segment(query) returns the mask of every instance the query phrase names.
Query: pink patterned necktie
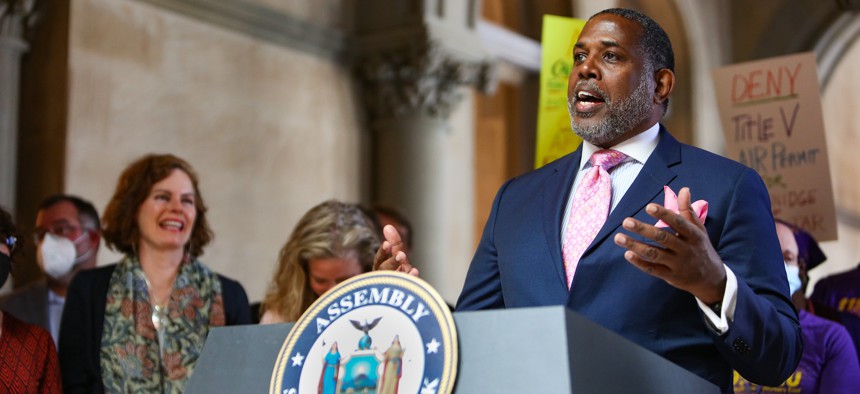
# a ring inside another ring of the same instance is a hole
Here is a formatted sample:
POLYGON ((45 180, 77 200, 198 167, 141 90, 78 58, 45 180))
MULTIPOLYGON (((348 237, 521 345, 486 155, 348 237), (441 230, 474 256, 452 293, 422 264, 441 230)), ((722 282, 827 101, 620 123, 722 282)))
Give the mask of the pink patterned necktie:
POLYGON ((612 197, 611 177, 607 171, 623 161, 627 156, 620 152, 612 150, 601 150, 594 153, 590 159, 592 166, 583 176, 575 192, 573 205, 569 214, 562 250, 562 254, 565 267, 567 283, 570 288, 577 265, 583 253, 593 240, 603 225, 608 215, 612 197))

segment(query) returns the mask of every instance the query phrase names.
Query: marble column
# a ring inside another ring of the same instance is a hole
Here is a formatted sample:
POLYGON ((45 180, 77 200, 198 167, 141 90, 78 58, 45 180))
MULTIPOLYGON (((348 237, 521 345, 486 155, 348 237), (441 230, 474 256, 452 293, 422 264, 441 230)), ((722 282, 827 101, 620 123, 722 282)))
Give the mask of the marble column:
POLYGON ((453 157, 472 154, 450 148, 456 133, 469 133, 469 139, 474 130, 452 130, 449 117, 473 87, 483 90, 491 90, 493 62, 474 31, 477 2, 447 1, 376 1, 357 1, 357 42, 354 60, 362 86, 363 97, 374 142, 374 202, 402 210, 414 226, 412 260, 420 267, 422 278, 431 283, 449 301, 454 301, 462 285, 462 275, 474 249, 470 226, 463 226, 462 214, 472 215, 472 168, 454 168, 465 163, 472 164, 470 157, 453 157))
POLYGON ((15 210, 15 192, 17 164, 18 106, 20 65, 21 56, 27 51, 28 46, 23 37, 26 22, 33 9, 35 0, 0 0, 0 205, 11 212, 15 210))

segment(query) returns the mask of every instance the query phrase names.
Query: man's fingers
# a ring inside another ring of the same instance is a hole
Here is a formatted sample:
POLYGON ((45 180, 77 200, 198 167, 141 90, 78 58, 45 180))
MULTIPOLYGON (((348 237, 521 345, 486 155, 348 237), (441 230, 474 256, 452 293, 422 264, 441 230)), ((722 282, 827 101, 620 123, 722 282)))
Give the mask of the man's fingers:
POLYGON ((392 248, 392 253, 402 250, 403 243, 401 237, 399 233, 394 226, 390 225, 386 225, 383 229, 383 235, 385 241, 389 242, 392 248))
POLYGON ((387 246, 388 246, 386 242, 383 242, 377 250, 375 257, 374 256, 373 270, 379 270, 381 266, 384 262, 390 255, 387 246))
POLYGON ((398 255, 390 256, 382 260, 374 269, 377 270, 400 270, 402 266, 401 262, 403 259, 401 256, 401 261, 398 261, 399 253, 398 255))
MULTIPOLYGON (((694 223, 677 213, 671 211, 655 203, 651 203, 646 206, 646 212, 653 217, 661 220, 666 223, 679 234, 680 237, 684 238, 688 238, 694 235, 697 227, 694 223)), ((693 221, 699 221, 694 216, 693 221)))
POLYGON ((379 253, 377 253, 377 261, 375 261, 374 270, 389 270, 398 271, 411 274, 413 270, 415 272, 414 276, 417 276, 417 270, 412 265, 405 252, 400 251, 395 253, 394 255, 387 258, 379 259, 379 253))
POLYGON ((670 271, 666 266, 660 264, 647 261, 643 259, 636 253, 628 250, 624 254, 624 258, 634 266, 644 272, 661 278, 670 271))
POLYGON ((417 277, 419 272, 411 263, 406 253, 402 250, 404 246, 400 236, 396 229, 390 225, 386 225, 383 229, 384 240, 378 250, 374 260, 374 270, 394 270, 410 274, 417 277))
POLYGON ((667 248, 672 249, 676 247, 679 241, 677 237, 667 231, 657 227, 643 223, 633 218, 625 218, 621 225, 626 229, 634 233, 641 235, 658 243, 667 248))
POLYGON ((378 266, 374 268, 374 270, 385 271, 397 270, 399 268, 399 264, 393 259, 395 258, 390 258, 381 262, 378 266))
POLYGON ((683 217, 689 222, 693 223, 696 227, 700 228, 704 228, 704 226, 698 218, 692 206, 692 198, 690 189, 688 187, 684 187, 679 191, 678 200, 679 214, 683 217))
POLYGON ((655 247, 646 245, 633 240, 624 234, 619 233, 614 236, 614 241, 620 246, 627 248, 628 250, 624 252, 624 258, 634 266, 647 274, 655 276, 665 280, 665 276, 672 272, 669 267, 658 262, 654 262, 661 252, 655 247), (642 254, 636 251, 636 249, 643 251, 645 255, 649 255, 656 258, 643 258, 642 254), (647 246, 650 248, 646 249, 642 246, 647 246))
POLYGON ((407 256, 404 252, 400 251, 401 252, 397 252, 394 258, 398 266, 399 271, 408 273, 414 268, 411 264, 407 256))
POLYGON ((617 233, 614 238, 615 243, 620 246, 626 248, 630 252, 634 253, 640 260, 651 263, 658 262, 664 262, 674 254, 669 250, 652 245, 633 240, 633 239, 626 235, 621 233, 617 233))
POLYGON ((374 258, 373 270, 395 270, 398 266, 395 257, 396 253, 390 241, 384 240, 380 245, 374 258))

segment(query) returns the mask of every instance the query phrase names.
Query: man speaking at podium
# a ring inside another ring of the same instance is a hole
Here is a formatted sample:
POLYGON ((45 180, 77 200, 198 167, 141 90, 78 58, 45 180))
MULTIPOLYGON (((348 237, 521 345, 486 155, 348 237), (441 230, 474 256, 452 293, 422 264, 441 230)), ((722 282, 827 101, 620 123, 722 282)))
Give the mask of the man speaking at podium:
POLYGON ((678 142, 658 122, 665 113, 675 81, 673 49, 665 31, 647 16, 632 10, 610 9, 590 17, 573 49, 574 66, 569 78, 568 99, 573 131, 585 141, 576 151, 537 170, 508 181, 500 188, 458 301, 457 310, 564 305, 731 392, 733 368, 750 381, 769 386, 779 385, 794 371, 803 350, 798 320, 789 298, 781 251, 774 228, 767 190, 756 172, 735 162, 678 142))

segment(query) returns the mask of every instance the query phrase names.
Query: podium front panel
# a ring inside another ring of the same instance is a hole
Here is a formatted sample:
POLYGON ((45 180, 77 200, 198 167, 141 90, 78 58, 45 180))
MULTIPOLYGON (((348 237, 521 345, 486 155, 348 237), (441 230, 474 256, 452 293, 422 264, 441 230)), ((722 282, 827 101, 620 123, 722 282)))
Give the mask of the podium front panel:
MULTIPOLYGON (((454 313, 459 339, 459 367, 454 392, 459 394, 488 393, 632 393, 642 394, 687 393, 719 393, 717 386, 571 311, 560 306, 548 307, 454 313)), ((216 327, 210 333, 194 372, 186 388, 186 393, 268 393, 275 362, 293 324, 216 327)))

